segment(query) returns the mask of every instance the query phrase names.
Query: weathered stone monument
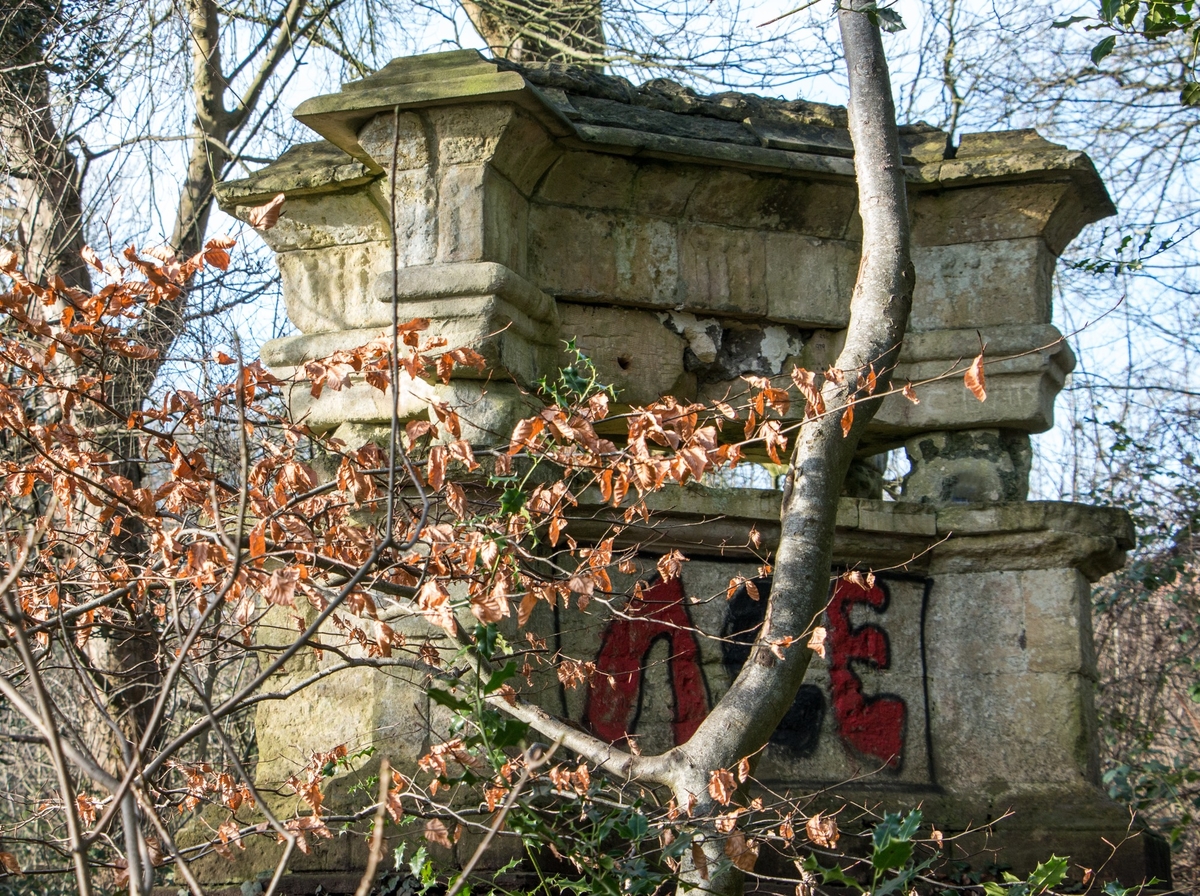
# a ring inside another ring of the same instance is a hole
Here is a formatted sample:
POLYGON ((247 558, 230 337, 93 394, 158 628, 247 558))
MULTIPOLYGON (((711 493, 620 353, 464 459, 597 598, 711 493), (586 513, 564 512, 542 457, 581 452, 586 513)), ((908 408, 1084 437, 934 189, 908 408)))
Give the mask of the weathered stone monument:
MULTIPOLYGON (((795 363, 818 370, 836 357, 861 248, 851 150, 843 108, 728 93, 705 97, 665 80, 634 87, 622 79, 562 70, 522 71, 465 51, 396 60, 377 74, 301 104, 295 116, 324 139, 295 147, 253 176, 221 187, 222 206, 234 214, 286 192, 286 213, 265 237, 277 255, 289 315, 301 334, 266 344, 263 360, 281 372, 385 333, 392 303, 390 192, 396 190, 400 318, 427 317, 451 345, 468 345, 486 355, 486 371, 457 370, 449 384, 401 381, 401 414, 426 418, 434 399, 458 406, 469 439, 496 445, 534 405, 534 384, 562 365, 562 341, 573 338, 627 405, 666 395, 705 400, 744 390, 743 375, 785 375, 795 363)), ((1027 499, 1031 435, 1051 427, 1054 400, 1075 360, 1051 322, 1051 281, 1057 257, 1083 226, 1114 211, 1089 159, 1027 131, 964 135, 954 147, 942 131, 916 124, 900 129, 912 214, 917 290, 898 379, 933 379, 987 347, 988 400, 979 403, 955 376, 921 387, 919 405, 892 395, 874 420, 839 513, 837 563, 881 571, 872 588, 840 581, 827 611, 828 657, 818 661, 756 772, 777 790, 824 791, 827 804, 892 808, 917 806, 947 835, 1015 814, 951 849, 981 866, 992 846, 1019 871, 1054 852, 1129 882, 1165 872, 1165 860, 1151 837, 1126 838, 1131 819, 1099 790, 1089 582, 1121 566, 1134 535, 1122 511, 1027 499), (902 446, 912 466, 899 500, 882 500, 873 457, 902 446)), ((609 620, 600 606, 535 616, 529 625, 616 678, 617 686, 545 690, 546 704, 600 735, 660 750, 685 739, 736 674, 763 606, 744 589, 727 601, 730 578, 758 574, 746 532, 756 527, 766 552, 778 536, 777 491, 695 486, 665 490, 649 501, 659 514, 650 527, 629 526, 623 537, 643 541, 643 557, 679 548, 690 558, 679 580, 654 586, 636 611, 609 620)), ((398 763, 414 762, 435 736, 419 677, 349 670, 316 685, 302 705, 264 703, 257 720, 262 779, 277 780, 310 749, 376 743, 398 763)), ((306 385, 291 395, 294 416, 352 441, 390 418, 390 397, 370 388, 311 396, 306 385)), ((599 499, 569 523, 575 538, 598 535, 607 517, 599 499)), ((308 861, 308 868, 350 871, 361 858, 342 845, 308 861)))

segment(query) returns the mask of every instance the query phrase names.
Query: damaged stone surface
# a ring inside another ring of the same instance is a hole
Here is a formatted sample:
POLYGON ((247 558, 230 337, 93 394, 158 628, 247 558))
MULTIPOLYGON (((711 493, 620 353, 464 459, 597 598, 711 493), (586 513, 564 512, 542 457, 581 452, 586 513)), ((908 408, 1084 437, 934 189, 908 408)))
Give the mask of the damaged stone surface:
POLYGON ((988 429, 924 434, 909 440, 904 447, 911 466, 902 486, 905 499, 939 504, 958 503, 970 504, 1021 501, 1027 499, 1032 456, 1029 434, 1017 431, 988 429))

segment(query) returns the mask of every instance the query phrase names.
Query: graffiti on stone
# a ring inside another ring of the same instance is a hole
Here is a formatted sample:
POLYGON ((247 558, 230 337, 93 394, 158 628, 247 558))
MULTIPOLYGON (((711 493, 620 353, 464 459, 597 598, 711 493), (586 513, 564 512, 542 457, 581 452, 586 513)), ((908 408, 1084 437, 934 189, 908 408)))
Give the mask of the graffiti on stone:
POLYGON ((646 659, 655 643, 663 638, 669 645, 669 677, 674 705, 672 731, 675 744, 687 742, 709 711, 709 701, 701 664, 699 647, 686 607, 682 581, 678 577, 668 581, 657 581, 630 602, 624 613, 610 621, 603 634, 584 714, 585 727, 611 742, 624 741, 637 726, 642 696, 642 680, 646 659))
POLYGON ((827 612, 828 651, 832 702, 838 735, 848 747, 892 769, 898 768, 902 762, 907 708, 902 698, 891 693, 868 697, 863 694, 863 683, 854 666, 861 663, 880 670, 889 669, 891 659, 888 635, 884 628, 874 622, 855 626, 851 620, 851 609, 857 605, 870 607, 878 613, 887 609, 889 598, 884 583, 877 580, 870 588, 840 578, 835 584, 827 612))
MULTIPOLYGON (((839 579, 832 589, 824 620, 828 635, 826 660, 815 660, 794 701, 772 737, 762 766, 764 771, 814 781, 844 780, 859 775, 880 775, 899 784, 932 783, 927 733, 923 635, 926 589, 924 580, 907 578, 877 579, 870 587, 839 579)), ((589 686, 581 718, 584 727, 613 743, 648 734, 644 701, 669 699, 671 707, 657 706, 657 719, 670 718, 670 743, 686 742, 706 715, 711 704, 729 685, 748 658, 762 620, 771 578, 754 579, 756 598, 742 585, 724 605, 688 600, 689 586, 681 579, 654 582, 604 625, 595 659, 597 673, 589 686), (666 692, 647 698, 648 656, 657 644, 666 644, 666 692), (697 635, 697 628, 720 636, 712 639, 697 635)), ((728 575, 729 565, 695 564, 684 574, 705 581, 728 575)))

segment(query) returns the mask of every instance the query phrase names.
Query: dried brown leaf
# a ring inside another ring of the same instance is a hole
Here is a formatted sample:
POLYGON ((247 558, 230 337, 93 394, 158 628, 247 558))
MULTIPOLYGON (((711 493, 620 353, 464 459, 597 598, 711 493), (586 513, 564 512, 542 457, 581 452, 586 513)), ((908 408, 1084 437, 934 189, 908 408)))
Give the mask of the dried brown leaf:
POLYGON ((807 820, 805 827, 806 833, 809 839, 818 846, 824 848, 835 848, 840 835, 835 817, 824 817, 822 813, 818 812, 807 820))
POLYGON ((757 844, 747 840, 743 832, 735 829, 725 840, 724 851, 726 855, 736 867, 745 872, 752 872, 757 861, 759 851, 757 844))
POLYGON ((981 402, 985 401, 987 396, 984 370, 983 353, 981 352, 974 360, 964 375, 964 382, 968 390, 981 402))
POLYGON ((425 822, 423 834, 426 840, 430 842, 448 849, 452 848, 453 844, 450 838, 448 830, 443 822, 438 819, 430 819, 425 822))
POLYGON ((299 571, 295 566, 274 571, 263 594, 267 602, 276 606, 296 607, 294 595, 299 578, 299 571))
POLYGON ((737 786, 734 776, 728 769, 718 769, 711 772, 708 787, 711 797, 721 805, 726 805, 731 801, 737 786))
POLYGON ((807 643, 807 647, 823 659, 826 657, 826 649, 825 645, 827 636, 827 630, 823 627, 817 626, 813 630, 807 643))
POLYGON ((273 228, 277 223, 287 195, 280 193, 264 204, 250 209, 246 219, 253 228, 264 231, 273 228))

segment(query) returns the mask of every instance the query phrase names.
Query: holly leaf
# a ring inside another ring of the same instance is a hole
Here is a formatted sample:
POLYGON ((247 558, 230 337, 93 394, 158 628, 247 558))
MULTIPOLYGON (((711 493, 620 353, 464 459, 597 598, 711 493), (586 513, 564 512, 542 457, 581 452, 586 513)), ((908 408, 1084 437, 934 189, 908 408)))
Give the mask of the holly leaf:
POLYGON ((1094 64, 1098 64, 1106 57, 1112 53, 1115 48, 1116 40, 1116 35, 1109 35, 1100 41, 1091 51, 1091 59, 1094 64))
POLYGON ((895 33, 900 31, 905 30, 906 26, 901 17, 894 9, 888 8, 879 8, 875 10, 875 17, 881 30, 891 33, 895 33))
POLYGON ((1033 893, 1041 893, 1058 885, 1065 879, 1068 868, 1068 862, 1067 858, 1052 855, 1048 860, 1039 864, 1027 879, 1033 893))

